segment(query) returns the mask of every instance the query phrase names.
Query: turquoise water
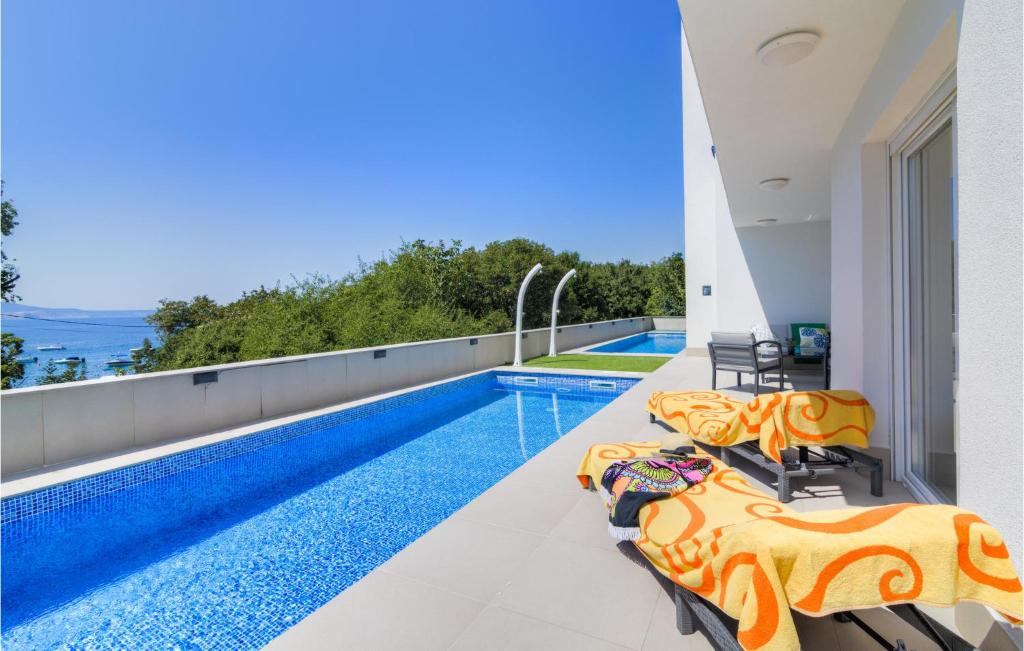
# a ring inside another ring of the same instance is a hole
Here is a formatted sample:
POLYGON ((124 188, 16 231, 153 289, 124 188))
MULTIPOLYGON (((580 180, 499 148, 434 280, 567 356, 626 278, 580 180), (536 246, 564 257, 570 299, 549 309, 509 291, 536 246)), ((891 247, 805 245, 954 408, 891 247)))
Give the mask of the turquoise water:
POLYGON ((5 316, 1 319, 3 332, 11 332, 25 340, 23 356, 36 357, 39 361, 25 365, 26 374, 20 386, 34 386, 37 378, 43 376, 43 368, 48 360, 76 356, 86 358, 87 378, 95 378, 115 373, 103 363, 118 353, 128 354, 130 349, 140 346, 143 339, 148 337, 157 346, 156 332, 140 317, 92 317, 80 320, 104 325, 92 326, 25 319, 5 316), (57 351, 38 351, 38 346, 62 343, 67 348, 57 351))
POLYGON ((4 525, 0 531, 0 640, 4 649, 257 649, 305 617, 602 408, 638 380, 540 375, 535 386, 515 384, 516 374, 491 372, 248 436, 1 502, 4 525))
POLYGON ((646 332, 613 342, 590 348, 587 352, 618 353, 640 353, 673 355, 682 351, 686 346, 686 332, 646 332))

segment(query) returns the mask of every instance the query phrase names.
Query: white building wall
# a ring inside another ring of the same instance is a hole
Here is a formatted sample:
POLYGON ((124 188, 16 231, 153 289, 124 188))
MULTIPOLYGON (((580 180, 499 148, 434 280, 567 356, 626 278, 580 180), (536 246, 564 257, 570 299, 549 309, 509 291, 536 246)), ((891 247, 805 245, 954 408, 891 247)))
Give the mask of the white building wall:
POLYGON ((847 146, 836 146, 831 163, 832 182, 831 186, 832 254, 835 268, 842 271, 831 276, 831 291, 835 298, 831 305, 832 349, 832 386, 863 391, 863 333, 861 316, 864 312, 862 266, 862 233, 859 141, 855 140, 847 146))
POLYGON ((766 227, 748 227, 736 229, 739 245, 749 270, 749 274, 764 313, 765 320, 781 335, 788 331, 790 322, 828 322, 829 315, 830 267, 830 222, 822 222, 766 227))
POLYGON ((733 229, 717 160, 710 157, 711 135, 685 37, 683 41, 684 164, 689 346, 703 349, 711 329, 742 328, 763 318, 773 323, 807 317, 821 304, 833 331, 833 386, 863 391, 879 412, 871 447, 893 448, 893 325, 888 142, 952 66, 956 66, 959 257, 959 345, 958 498, 961 505, 977 512, 1002 532, 1017 568, 1022 570, 1024 459, 1022 333, 1022 201, 1021 2, 1012 0, 907 0, 833 147, 830 164, 831 224, 816 233, 806 232, 807 241, 789 248, 774 239, 784 228, 733 229), (776 249, 775 263, 804 259, 808 268, 825 265, 829 288, 825 293, 806 285, 804 304, 780 287, 783 279, 802 278, 799 269, 772 269, 767 252, 776 249), (809 259, 815 237, 831 241, 826 259, 809 259), (713 285, 713 297, 700 296, 702 284, 713 285))
POLYGON ((861 379, 860 390, 876 409, 876 423, 871 435, 872 447, 892 450, 893 417, 893 336, 891 306, 891 242, 888 186, 889 180, 889 161, 886 143, 870 143, 861 146, 860 174, 862 179, 860 237, 863 262, 859 271, 862 290, 860 304, 862 310, 859 323, 861 338, 855 357, 858 361, 858 372, 861 379))
POLYGON ((956 54, 951 47, 943 50, 941 35, 955 24, 956 0, 908 0, 856 101, 833 148, 831 163, 831 248, 833 273, 831 277, 831 310, 833 369, 833 386, 861 391, 876 408, 877 418, 871 437, 871 447, 891 449, 893 425, 892 362, 892 311, 887 141, 942 75, 956 54))
POLYGON ((681 40, 682 76, 684 216, 686 274, 687 344, 690 351, 703 352, 717 314, 718 288, 716 269, 716 194, 722 183, 717 163, 710 151, 713 143, 707 121, 698 83, 684 32, 681 40), (712 286, 712 296, 703 296, 701 288, 706 285, 712 286))
POLYGON ((1021 568, 1022 528, 1022 387, 1021 109, 1021 6, 1012 0, 961 3, 956 0, 908 0, 832 151, 832 267, 839 271, 831 276, 834 385, 861 390, 875 406, 879 415, 871 445, 891 448, 893 433, 891 244, 887 142, 952 65, 956 64, 959 245, 959 431, 957 468, 959 504, 979 513, 1003 533, 1017 567, 1021 568), (994 477, 999 477, 1000 490, 993 490, 994 477))
POLYGON ((827 322, 829 310, 829 224, 821 223, 735 228, 717 160, 710 151, 714 143, 701 98, 700 89, 684 33, 682 40, 684 188, 688 350, 697 354, 705 353, 711 330, 746 330, 757 324, 768 324, 781 336, 785 336, 789 323, 803 321, 827 322), (702 296, 703 285, 712 285, 712 296, 702 296))
POLYGON ((718 294, 717 309, 711 330, 748 330, 752 325, 766 321, 762 302, 756 290, 748 261, 740 244, 738 232, 733 223, 724 186, 719 178, 716 188, 715 237, 717 286, 715 290, 718 294))
POLYGON ((1022 426, 1024 390, 1022 383, 1022 225, 1022 10, 1020 0, 971 1, 964 6, 959 38, 957 116, 959 258, 959 419, 958 498, 961 505, 978 512, 1002 533, 1018 570, 1023 570, 1022 497, 1022 426))

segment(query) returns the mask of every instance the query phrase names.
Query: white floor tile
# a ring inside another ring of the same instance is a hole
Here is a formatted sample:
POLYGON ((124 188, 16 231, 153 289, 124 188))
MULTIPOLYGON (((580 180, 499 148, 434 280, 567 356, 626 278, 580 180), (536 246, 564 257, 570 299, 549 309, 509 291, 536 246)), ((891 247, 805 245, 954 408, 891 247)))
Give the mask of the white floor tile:
POLYGON ((660 590, 659 584, 650 573, 619 554, 589 546, 548 538, 532 555, 519 577, 515 578, 494 604, 554 624, 627 647, 637 648, 641 645, 660 590))
POLYGON ((452 647, 450 651, 479 651, 484 649, 491 651, 612 651, 629 649, 623 647, 502 608, 489 606, 478 616, 452 647))
POLYGON ((486 603, 505 587, 529 556, 543 542, 541 536, 511 529, 498 527, 465 519, 448 519, 384 564, 382 570, 424 582, 486 603))
POLYGON ((273 651, 323 649, 424 650, 447 649, 484 608, 485 604, 409 579, 377 570, 330 602, 268 645, 273 651))

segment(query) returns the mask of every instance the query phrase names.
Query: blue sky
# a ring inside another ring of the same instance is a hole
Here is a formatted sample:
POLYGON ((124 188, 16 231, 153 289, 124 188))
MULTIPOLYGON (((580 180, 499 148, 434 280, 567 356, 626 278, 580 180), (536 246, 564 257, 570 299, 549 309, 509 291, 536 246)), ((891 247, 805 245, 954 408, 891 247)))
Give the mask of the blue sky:
POLYGON ((392 2, 119 1, 11 0, 2 4, 2 171, 7 193, 23 220, 6 246, 24 274, 18 290, 27 304, 97 308, 139 308, 203 293, 228 301, 248 289, 316 271, 336 278, 408 239, 461 239, 468 246, 521 235, 596 260, 652 260, 683 249, 679 17, 673 0, 561 0, 392 2))

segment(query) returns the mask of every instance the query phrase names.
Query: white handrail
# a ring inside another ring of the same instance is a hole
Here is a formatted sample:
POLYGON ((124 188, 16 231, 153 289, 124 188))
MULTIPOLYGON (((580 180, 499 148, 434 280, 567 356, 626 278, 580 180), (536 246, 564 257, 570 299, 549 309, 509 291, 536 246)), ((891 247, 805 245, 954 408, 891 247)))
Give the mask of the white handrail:
POLYGON ((525 278, 519 290, 517 302, 516 321, 515 348, 513 366, 522 366, 522 320, 524 313, 524 307, 525 293, 528 286, 533 277, 541 271, 542 265, 538 262, 530 271, 525 278))
POLYGON ((558 284, 555 291, 552 306, 552 312, 549 353, 548 356, 553 357, 557 356, 556 343, 558 304, 560 299, 560 295, 564 286, 576 273, 576 269, 572 269, 565 274, 558 284))

